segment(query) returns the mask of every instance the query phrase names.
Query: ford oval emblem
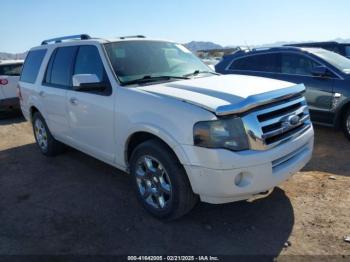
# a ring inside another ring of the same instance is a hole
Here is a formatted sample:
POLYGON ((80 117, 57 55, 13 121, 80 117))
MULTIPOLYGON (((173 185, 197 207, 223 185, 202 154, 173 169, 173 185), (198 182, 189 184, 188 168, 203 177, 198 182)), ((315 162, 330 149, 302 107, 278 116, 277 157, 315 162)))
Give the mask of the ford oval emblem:
POLYGON ((288 117, 287 121, 290 126, 294 126, 298 125, 300 121, 300 117, 297 115, 292 115, 288 117))

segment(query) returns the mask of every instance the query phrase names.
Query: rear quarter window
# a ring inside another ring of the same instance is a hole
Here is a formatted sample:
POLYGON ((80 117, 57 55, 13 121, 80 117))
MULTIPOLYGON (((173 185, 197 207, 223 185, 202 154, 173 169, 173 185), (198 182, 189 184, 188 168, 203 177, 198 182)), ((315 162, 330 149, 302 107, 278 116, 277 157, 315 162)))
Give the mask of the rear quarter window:
POLYGON ((42 49, 38 50, 30 51, 27 56, 22 70, 20 81, 30 83, 35 83, 37 77, 43 60, 47 51, 46 49, 42 49))

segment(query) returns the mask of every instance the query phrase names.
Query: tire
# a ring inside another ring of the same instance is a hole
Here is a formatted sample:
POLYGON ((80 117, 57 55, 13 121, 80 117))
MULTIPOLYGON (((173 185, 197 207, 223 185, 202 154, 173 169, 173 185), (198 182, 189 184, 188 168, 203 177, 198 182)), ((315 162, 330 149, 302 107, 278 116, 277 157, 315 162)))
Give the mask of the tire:
POLYGON ((36 143, 42 153, 46 156, 52 157, 64 151, 65 145, 55 139, 54 138, 51 133, 46 123, 46 122, 42 116, 39 112, 35 112, 33 116, 32 124, 34 136, 36 141, 36 143))
POLYGON ((346 137, 350 140, 350 108, 349 108, 344 115, 343 119, 342 120, 342 128, 344 133, 346 137))
POLYGON ((157 218, 161 219, 172 220, 179 218, 189 212, 195 205, 198 201, 198 196, 193 193, 191 186, 184 168, 170 149, 160 141, 153 139, 145 142, 136 147, 131 156, 130 161, 130 170, 133 177, 135 187, 138 199, 145 209, 151 214, 157 218))

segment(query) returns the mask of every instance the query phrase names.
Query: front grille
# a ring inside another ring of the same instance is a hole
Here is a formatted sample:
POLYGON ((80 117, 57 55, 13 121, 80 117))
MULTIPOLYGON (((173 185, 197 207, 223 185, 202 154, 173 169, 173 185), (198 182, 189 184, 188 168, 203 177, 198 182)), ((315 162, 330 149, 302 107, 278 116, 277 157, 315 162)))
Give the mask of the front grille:
POLYGON ((276 146, 292 138, 299 136, 311 127, 309 111, 304 97, 299 94, 291 98, 266 105, 263 107, 255 109, 254 111, 242 118, 245 125, 252 149, 259 150, 265 150, 276 146))
POLYGON ((289 113, 293 113, 296 110, 301 107, 301 103, 295 103, 295 104, 282 108, 278 110, 263 114, 262 114, 258 116, 258 120, 261 122, 266 121, 272 118, 285 115, 289 113))

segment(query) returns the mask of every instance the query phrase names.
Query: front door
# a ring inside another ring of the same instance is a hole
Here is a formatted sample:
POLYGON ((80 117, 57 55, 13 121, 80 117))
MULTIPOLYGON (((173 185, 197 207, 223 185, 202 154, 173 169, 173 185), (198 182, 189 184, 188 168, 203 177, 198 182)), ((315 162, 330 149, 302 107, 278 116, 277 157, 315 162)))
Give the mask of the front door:
POLYGON ((114 94, 107 76, 97 47, 92 45, 84 45, 79 47, 73 71, 73 75, 78 74, 95 74, 107 87, 104 91, 92 92, 68 90, 66 104, 67 102, 68 118, 71 131, 72 143, 82 150, 100 159, 108 162, 112 162, 114 158, 115 149, 114 134, 114 94))

